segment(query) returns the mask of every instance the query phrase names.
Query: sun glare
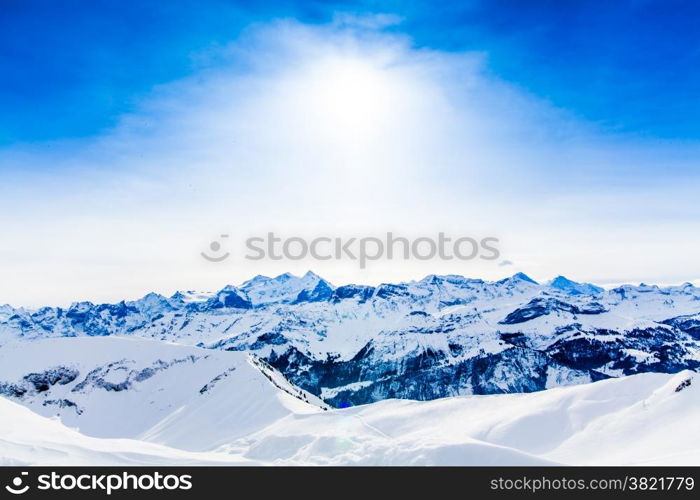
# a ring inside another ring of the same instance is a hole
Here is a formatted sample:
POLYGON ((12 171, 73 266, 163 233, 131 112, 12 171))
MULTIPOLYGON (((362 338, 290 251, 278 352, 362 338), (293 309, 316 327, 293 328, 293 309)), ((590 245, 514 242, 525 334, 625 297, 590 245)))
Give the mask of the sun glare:
POLYGON ((365 61, 353 59, 341 59, 326 62, 315 67, 305 77, 304 91, 308 107, 309 116, 327 134, 341 135, 345 140, 358 140, 373 134, 393 118, 399 93, 398 84, 391 76, 388 70, 373 65, 365 61))

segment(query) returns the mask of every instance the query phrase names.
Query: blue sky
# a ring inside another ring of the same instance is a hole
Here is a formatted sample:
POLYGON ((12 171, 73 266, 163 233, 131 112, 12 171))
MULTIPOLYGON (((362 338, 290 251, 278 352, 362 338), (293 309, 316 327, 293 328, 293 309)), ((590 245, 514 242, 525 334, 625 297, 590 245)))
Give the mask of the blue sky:
POLYGON ((700 37, 696 36, 700 5, 691 1, 630 1, 608 2, 535 0, 531 2, 499 1, 423 2, 332 2, 298 1, 254 2, 217 0, 165 2, 148 0, 127 6, 116 0, 77 1, 5 0, 0 17, 0 62, 4 71, 0 86, 0 142, 5 144, 90 135, 114 124, 119 115, 129 110, 155 86, 189 75, 217 62, 216 57, 206 57, 211 49, 236 39, 249 24, 286 16, 307 23, 325 23, 338 11, 396 13, 405 19, 395 30, 410 34, 416 45, 449 51, 483 51, 488 54, 489 71, 581 117, 618 132, 673 139, 697 139, 700 135, 700 37))
POLYGON ((700 279, 698 262, 700 207, 700 37, 693 30, 699 7, 692 2, 547 2, 309 2, 145 1, 125 7, 123 1, 4 1, 0 15, 0 173, 3 177, 0 218, 4 236, 0 243, 0 302, 28 305, 67 303, 77 299, 112 300, 188 288, 215 289, 260 274, 315 271, 337 283, 413 280, 430 273, 453 273, 494 280, 521 270, 542 281, 560 274, 601 284, 625 282, 677 283, 700 279), (310 237, 380 235, 389 231, 415 237, 444 231, 456 235, 499 237, 506 267, 494 263, 386 262, 360 272, 353 263, 228 261, 217 268, 202 261, 198 253, 219 234, 230 233, 232 242, 269 232, 310 237))

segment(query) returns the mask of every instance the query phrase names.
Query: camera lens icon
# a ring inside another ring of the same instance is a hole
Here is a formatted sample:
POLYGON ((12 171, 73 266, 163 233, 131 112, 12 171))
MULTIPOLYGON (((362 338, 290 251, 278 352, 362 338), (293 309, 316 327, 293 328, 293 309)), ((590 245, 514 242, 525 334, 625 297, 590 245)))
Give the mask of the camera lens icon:
MULTIPOLYGON (((206 252, 201 252, 200 255, 206 260, 210 262, 221 262, 225 260, 230 256, 229 252, 221 253, 223 254, 218 255, 222 250, 222 245, 220 241, 214 240, 209 245, 209 249, 214 255, 210 255, 206 252)), ((229 234, 223 234, 219 236, 223 239, 229 238, 229 234)))
POLYGON ((5 488, 7 491, 13 494, 18 495, 26 493, 29 489, 29 484, 22 487, 23 483, 23 477, 28 475, 28 472, 21 472, 21 475, 16 477, 12 479, 12 485, 6 485, 5 488))

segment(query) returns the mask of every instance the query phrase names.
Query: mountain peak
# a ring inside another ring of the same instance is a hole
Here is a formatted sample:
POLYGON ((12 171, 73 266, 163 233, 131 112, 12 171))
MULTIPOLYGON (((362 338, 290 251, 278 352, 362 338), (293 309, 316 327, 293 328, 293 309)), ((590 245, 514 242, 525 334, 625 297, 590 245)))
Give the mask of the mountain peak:
POLYGON ((214 296, 207 301, 207 307, 215 309, 225 307, 229 308, 248 309, 252 307, 251 302, 244 291, 232 285, 227 285, 214 296))
POLYGON ((560 275, 551 280, 550 285, 555 287, 572 285, 572 284, 576 285, 580 284, 576 282, 569 279, 562 275, 560 275))
POLYGON ((603 292, 605 289, 589 283, 580 283, 569 279, 561 275, 560 275, 549 282, 549 286, 573 295, 594 295, 603 292))
POLYGON ((311 271, 307 271, 301 278, 288 272, 279 275, 274 278, 257 277, 244 283, 241 288, 255 305, 260 305, 276 303, 292 303, 314 299, 329 298, 333 290, 332 286, 326 281, 311 271))
POLYGON ((170 301, 164 296, 158 293, 150 292, 136 301, 130 302, 127 305, 135 307, 140 311, 150 315, 157 314, 164 311, 172 310, 173 307, 170 301))
POLYGON ((302 278, 302 279, 309 280, 322 280, 322 278, 310 270, 308 270, 304 275, 302 278))
POLYGON ((243 282, 240 287, 240 288, 244 289, 247 287, 260 283, 268 282, 272 280, 273 279, 269 277, 264 275, 258 274, 252 278, 243 282))
POLYGON ((511 277, 512 279, 517 280, 529 282, 533 284, 538 284, 538 282, 531 278, 529 276, 522 272, 518 272, 511 277))

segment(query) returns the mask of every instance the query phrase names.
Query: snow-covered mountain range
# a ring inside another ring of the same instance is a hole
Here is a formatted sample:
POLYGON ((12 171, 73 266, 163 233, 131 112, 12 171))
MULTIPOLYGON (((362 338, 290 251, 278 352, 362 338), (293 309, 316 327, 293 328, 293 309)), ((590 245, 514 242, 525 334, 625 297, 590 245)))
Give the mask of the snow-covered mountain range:
MULTIPOLYGON (((700 367, 700 289, 689 283, 679 286, 626 285, 608 290, 586 283, 577 283, 561 276, 541 285, 521 273, 494 283, 455 275, 427 277, 419 281, 373 286, 354 285, 336 286, 310 272, 300 278, 287 273, 273 278, 258 276, 238 286, 227 286, 215 293, 179 292, 168 298, 151 292, 141 299, 113 304, 74 303, 68 308, 46 307, 35 310, 0 306, 0 343, 62 337, 123 337, 148 339, 207 349, 211 358, 222 355, 217 351, 244 351, 255 355, 297 387, 333 407, 343 407, 395 398, 427 400, 456 395, 528 392, 645 372, 671 373, 700 367)), ((14 379, 0 369, 0 392, 11 397, 24 397, 12 390, 14 379)))
POLYGON ((413 464, 474 465, 593 464, 698 464, 700 444, 693 433, 672 433, 670 429, 691 427, 700 415, 696 370, 700 367, 700 290, 691 284, 669 287, 624 285, 610 290, 560 277, 540 285, 522 273, 494 282, 449 275, 396 284, 335 286, 310 272, 302 277, 285 274, 274 278, 260 277, 210 293, 179 292, 168 298, 152 293, 138 300, 109 304, 75 303, 68 308, 46 307, 34 310, 0 305, 0 464, 413 464))

